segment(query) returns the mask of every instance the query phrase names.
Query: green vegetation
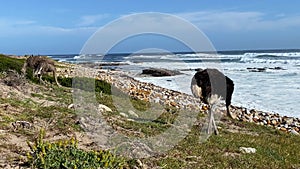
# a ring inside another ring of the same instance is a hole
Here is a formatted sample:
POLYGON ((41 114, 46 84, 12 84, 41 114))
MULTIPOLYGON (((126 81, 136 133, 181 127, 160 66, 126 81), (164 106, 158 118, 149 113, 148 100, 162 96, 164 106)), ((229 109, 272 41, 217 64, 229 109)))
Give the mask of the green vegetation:
MULTIPOLYGON (((108 83, 104 81, 85 77, 67 78, 63 78, 59 77, 58 80, 61 85, 67 87, 71 87, 87 91, 94 92, 92 91, 98 92, 96 93, 102 92, 106 94, 111 94, 111 85, 108 83)), ((54 82, 54 81, 53 77, 47 77, 50 78, 49 81, 54 82)))
POLYGON ((44 141, 43 138, 46 132, 42 129, 39 134, 39 136, 32 145, 28 142, 31 151, 27 153, 28 165, 33 168, 54 169, 67 169, 72 168, 76 169, 91 168, 103 168, 103 169, 107 168, 112 169, 119 168, 123 168, 126 163, 125 162, 124 158, 116 156, 108 151, 101 150, 99 151, 85 151, 78 148, 77 141, 73 138, 66 140, 62 140, 52 143, 44 141))
POLYGON ((24 60, 22 59, 17 59, 8 57, 4 55, 0 54, 0 61, 1 59, 0 66, 0 72, 5 72, 9 70, 15 70, 19 73, 21 73, 21 70, 24 63, 24 60))
MULTIPOLYGON (((14 70, 18 73, 20 74, 22 73, 21 70, 24 64, 25 60, 23 59, 19 59, 8 57, 4 55, 0 54, 0 58, 1 62, 0 63, 0 72, 8 72, 10 70, 14 70)), ((35 83, 39 83, 39 81, 38 79, 33 77, 33 72, 31 68, 27 68, 26 73, 26 78, 35 83)))
POLYGON ((143 101, 138 99, 132 98, 130 98, 130 101, 133 106, 136 110, 143 111, 145 111, 151 107, 149 106, 151 106, 149 102, 143 101))
MULTIPOLYGON (((173 149, 163 156, 154 158, 147 159, 143 162, 152 166, 160 166, 166 168, 235 168, 300 168, 300 159, 299 161, 300 153, 297 147, 300 140, 299 136, 288 134, 263 126, 257 126, 256 124, 237 122, 233 122, 236 124, 229 124, 232 125, 243 126, 239 133, 232 133, 225 129, 221 130, 220 135, 217 136, 213 135, 205 142, 201 143, 199 139, 200 135, 198 128, 194 126, 191 133, 173 149), (257 149, 256 154, 243 154, 239 152, 239 147, 252 147, 257 149)), ((225 123, 232 123, 228 121, 225 123)))
POLYGON ((0 115, 6 119, 3 126, 0 125, 0 129, 8 125, 12 122, 17 121, 27 121, 33 124, 37 118, 46 121, 51 121, 51 124, 48 129, 62 133, 66 133, 72 131, 82 131, 78 124, 76 124, 76 117, 75 111, 64 106, 58 106, 60 105, 52 106, 42 105, 30 99, 19 100, 12 98, 6 99, 0 98, 0 104, 7 104, 16 109, 20 111, 11 113, 0 112, 0 115))

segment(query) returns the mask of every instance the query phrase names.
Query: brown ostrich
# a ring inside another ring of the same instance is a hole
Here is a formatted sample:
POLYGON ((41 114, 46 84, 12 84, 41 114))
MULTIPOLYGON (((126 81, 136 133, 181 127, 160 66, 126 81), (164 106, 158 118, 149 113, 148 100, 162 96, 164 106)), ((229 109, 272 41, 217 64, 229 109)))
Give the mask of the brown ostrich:
POLYGON ((209 111, 209 126, 213 125, 215 133, 215 134, 219 134, 215 124, 214 115, 214 107, 218 104, 220 99, 224 99, 226 103, 226 105, 227 115, 232 118, 232 116, 229 110, 229 107, 231 103, 231 100, 234 89, 234 85, 233 81, 218 70, 216 69, 207 69, 203 70, 198 70, 198 72, 193 76, 191 84, 191 89, 194 96, 201 99, 204 103, 208 104, 211 107, 209 111))
POLYGON ((44 83, 42 79, 42 75, 48 72, 53 72, 53 76, 57 85, 60 86, 60 85, 58 82, 56 74, 55 62, 49 58, 44 56, 30 56, 26 61, 23 66, 22 71, 25 75, 27 67, 29 67, 33 69, 33 76, 38 76, 40 81, 40 82, 44 83))
POLYGON ((49 63, 45 61, 43 61, 39 63, 37 68, 34 73, 35 77, 36 75, 38 76, 40 81, 43 82, 42 77, 42 75, 48 72, 53 72, 53 76, 57 85, 60 86, 61 86, 58 82, 56 74, 56 69, 54 65, 49 63))
POLYGON ((44 56, 32 56, 34 55, 31 56, 27 58, 25 63, 24 64, 22 69, 22 73, 25 74, 27 69, 27 67, 32 68, 33 70, 33 76, 34 74, 34 73, 40 63, 41 62, 45 61, 49 63, 49 64, 53 64, 54 66, 54 61, 44 56))

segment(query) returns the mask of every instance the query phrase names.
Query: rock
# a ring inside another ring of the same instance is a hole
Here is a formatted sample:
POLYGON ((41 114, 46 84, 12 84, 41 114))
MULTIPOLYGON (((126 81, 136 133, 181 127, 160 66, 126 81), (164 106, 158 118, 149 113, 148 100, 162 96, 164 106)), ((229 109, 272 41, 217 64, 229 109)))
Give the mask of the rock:
POLYGON ((98 108, 107 112, 112 112, 112 111, 109 107, 105 106, 107 105, 99 104, 98 108))
POLYGON ((242 111, 246 113, 244 114, 248 114, 246 115, 252 116, 253 113, 247 109, 242 111))
POLYGON ((286 124, 285 123, 284 128, 289 128, 289 126, 290 125, 286 124))
POLYGON ((292 118, 288 118, 284 119, 284 120, 287 125, 291 125, 293 123, 294 119, 292 118))
POLYGON ((262 122, 258 122, 260 123, 258 124, 263 126, 265 124, 262 122))
POLYGON ((268 69, 273 70, 287 70, 281 67, 275 67, 271 68, 265 67, 262 68, 252 67, 253 68, 249 67, 246 69, 251 72, 264 72, 268 69))
POLYGON ((130 110, 129 109, 128 114, 137 118, 140 116, 134 112, 135 111, 130 110))
POLYGON ((69 109, 70 109, 74 108, 74 104, 73 103, 69 105, 68 108, 69 109))
POLYGON ((282 117, 279 117, 278 120, 279 123, 282 123, 282 117))
POLYGON ((250 72, 265 72, 266 70, 266 68, 258 68, 254 67, 252 68, 248 68, 246 69, 250 72))
POLYGON ((33 128, 33 126, 30 122, 24 121, 15 121, 17 122, 13 122, 12 125, 14 129, 14 131, 20 128, 26 129, 25 128, 29 129, 33 128))
POLYGON ((233 119, 237 119, 238 117, 236 113, 234 112, 230 112, 231 116, 233 119))
POLYGON ((154 68, 148 68, 150 69, 146 69, 142 70, 142 74, 150 75, 156 77, 169 76, 173 76, 181 74, 179 71, 171 70, 164 69, 154 68))
POLYGON ((143 169, 147 168, 146 167, 138 158, 136 161, 138 163, 139 167, 141 167, 143 169))
POLYGON ((274 67, 275 70, 286 70, 281 67, 274 67))
POLYGON ((250 120, 252 118, 248 115, 244 115, 244 118, 246 118, 246 120, 250 120))
POLYGON ((253 109, 251 109, 250 112, 252 114, 256 114, 257 112, 253 109))
POLYGON ((177 105, 177 103, 175 102, 170 102, 170 105, 174 107, 178 106, 177 105))
POLYGON ((258 119, 255 115, 255 117, 253 117, 253 121, 256 123, 260 122, 259 121, 259 117, 258 119))
POLYGON ((298 132, 293 129, 289 132, 292 134, 296 135, 300 135, 298 132))
POLYGON ((284 127, 280 127, 280 130, 282 131, 286 131, 288 130, 284 127))
POLYGON ((266 68, 257 68, 258 72, 265 72, 266 70, 266 68))
POLYGON ((264 125, 267 125, 269 123, 265 120, 263 120, 264 125))
POLYGON ((274 118, 271 122, 272 125, 276 126, 277 124, 277 122, 274 118))
POLYGON ((199 71, 203 71, 205 69, 199 68, 197 68, 194 70, 198 72, 199 71))
POLYGON ((256 153, 256 149, 255 148, 247 147, 240 147, 239 150, 241 153, 249 154, 254 153, 256 153))
POLYGON ((124 113, 121 112, 120 115, 124 117, 128 118, 128 115, 124 113))
POLYGON ((275 70, 287 70, 281 67, 273 67, 275 68, 270 68, 268 69, 275 70))

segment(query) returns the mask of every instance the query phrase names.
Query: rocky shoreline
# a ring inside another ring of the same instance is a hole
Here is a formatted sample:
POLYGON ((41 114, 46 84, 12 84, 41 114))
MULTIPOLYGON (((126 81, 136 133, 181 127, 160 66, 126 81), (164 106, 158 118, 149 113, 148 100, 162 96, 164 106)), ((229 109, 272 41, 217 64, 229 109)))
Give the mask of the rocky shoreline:
MULTIPOLYGON (((61 76, 69 77, 80 76, 90 77, 106 81, 125 93, 135 98, 153 103, 158 103, 165 106, 169 106, 174 107, 180 109, 186 109, 196 111, 200 111, 205 104, 201 102, 193 96, 180 92, 160 87, 153 84, 139 81, 131 77, 128 73, 120 71, 114 71, 99 69, 94 69, 76 65, 75 67, 59 68, 58 71, 61 76)), ((282 131, 291 133, 296 135, 300 135, 300 119, 292 117, 282 116, 276 113, 264 112, 257 110, 249 109, 242 107, 231 106, 230 109, 232 113, 234 118, 240 121, 257 123, 255 124, 270 126, 282 131)))
POLYGON ((234 110, 233 114, 235 115, 235 119, 246 122, 251 122, 255 123, 259 125, 264 125, 276 128, 277 129, 282 131, 291 133, 296 135, 300 135, 300 119, 298 118, 293 117, 281 116, 277 113, 271 113, 255 110, 253 109, 249 110, 245 108, 241 107, 239 107, 234 110))

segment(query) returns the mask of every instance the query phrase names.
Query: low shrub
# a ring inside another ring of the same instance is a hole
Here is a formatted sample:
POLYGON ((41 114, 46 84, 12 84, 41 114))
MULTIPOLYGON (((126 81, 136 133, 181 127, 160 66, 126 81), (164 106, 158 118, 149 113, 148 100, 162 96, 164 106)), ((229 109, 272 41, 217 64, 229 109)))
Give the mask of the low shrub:
MULTIPOLYGON (((18 59, 10 57, 0 54, 0 72, 4 72, 15 71, 19 74, 22 74, 21 70, 24 64, 25 60, 26 59, 18 59)), ((38 83, 39 81, 38 79, 33 77, 33 70, 31 68, 27 68, 26 74, 26 78, 35 83, 38 83)))
POLYGON ((67 140, 63 140, 52 143, 43 141, 43 138, 46 132, 42 129, 39 134, 39 135, 34 144, 31 144, 28 142, 30 148, 30 152, 27 152, 27 165, 33 168, 53 169, 74 168, 74 169, 79 168, 87 168, 91 169, 96 168, 125 168, 126 162, 124 158, 116 156, 108 151, 101 150, 99 151, 86 151, 79 149, 77 145, 77 141, 73 138, 67 140))
MULTIPOLYGON (((85 77, 66 78, 63 78, 59 77, 58 80, 61 85, 67 87, 71 87, 87 91, 92 92, 101 92, 107 94, 111 94, 111 85, 108 83, 104 81, 96 79, 85 77)), ((53 78, 51 79, 48 80, 50 81, 54 81, 53 78)))
POLYGON ((19 73, 21 73, 21 70, 24 63, 24 59, 17 59, 5 56, 5 55, 0 54, 0 72, 6 72, 10 70, 14 70, 18 72, 19 73))

